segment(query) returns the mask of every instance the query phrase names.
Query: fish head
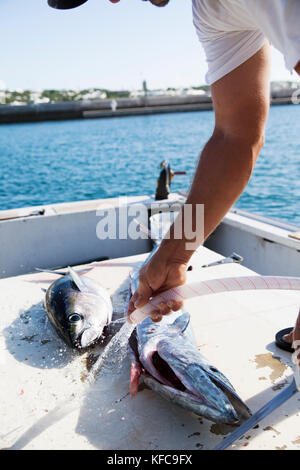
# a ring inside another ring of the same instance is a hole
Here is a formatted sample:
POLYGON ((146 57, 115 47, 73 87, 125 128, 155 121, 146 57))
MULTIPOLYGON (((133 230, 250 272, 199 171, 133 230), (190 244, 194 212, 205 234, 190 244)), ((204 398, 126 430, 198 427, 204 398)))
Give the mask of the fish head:
POLYGON ((66 276, 58 280, 50 286, 46 293, 45 305, 47 314, 50 320, 60 335, 72 348, 79 349, 86 348, 90 346, 103 336, 105 328, 111 320, 112 312, 112 305, 109 296, 97 291, 95 285, 93 291, 91 288, 83 291, 78 290, 71 279, 66 276))
POLYGON ((92 295, 81 294, 77 296, 76 302, 72 305, 66 311, 67 329, 72 347, 78 349, 83 349, 89 347, 104 335, 104 331, 110 320, 110 317, 107 304, 103 300, 92 295))
MULTIPOLYGON (((242 402, 225 376, 214 367, 210 365, 193 344, 185 333, 189 323, 189 314, 182 314, 170 325, 162 325, 160 332, 156 323, 155 332, 150 333, 148 340, 138 342, 138 358, 145 372, 144 377, 144 382, 165 398, 212 421, 227 424, 234 424, 250 416, 247 406, 242 402)), ((147 329, 151 326, 149 322, 147 329)))
POLYGON ((78 349, 82 349, 86 348, 90 346, 98 340, 102 335, 105 325, 99 327, 99 325, 93 325, 86 321, 85 320, 84 314, 79 314, 76 312, 72 312, 68 318, 68 329, 70 341, 72 347, 78 349))

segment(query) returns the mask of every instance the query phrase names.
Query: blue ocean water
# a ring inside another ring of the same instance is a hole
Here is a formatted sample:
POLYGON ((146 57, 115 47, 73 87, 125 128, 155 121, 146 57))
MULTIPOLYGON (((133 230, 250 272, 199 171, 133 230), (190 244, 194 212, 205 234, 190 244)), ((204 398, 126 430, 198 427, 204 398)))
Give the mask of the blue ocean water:
MULTIPOLYGON (((172 190, 188 189, 202 148, 212 132, 214 120, 213 111, 118 118, 20 124, 0 126, 0 209, 5 209, 61 202, 113 197, 123 195, 154 194, 159 164, 163 159, 169 159, 174 170, 187 171, 187 176, 175 176, 172 190)), ((267 128, 266 143, 249 184, 237 203, 236 207, 300 225, 300 106, 271 107, 267 128)))

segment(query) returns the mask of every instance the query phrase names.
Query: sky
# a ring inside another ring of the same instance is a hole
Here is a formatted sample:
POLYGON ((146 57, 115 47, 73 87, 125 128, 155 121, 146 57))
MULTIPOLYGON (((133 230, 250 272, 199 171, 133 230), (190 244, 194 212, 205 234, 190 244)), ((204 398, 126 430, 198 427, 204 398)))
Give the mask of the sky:
MULTIPOLYGON (((148 89, 197 86, 205 84, 205 74, 207 69, 204 53, 196 35, 192 21, 191 0, 171 0, 168 6, 159 8, 140 0, 122 0, 117 4, 112 4, 107 0, 91 0, 75 10, 61 11, 49 8, 46 0, 0 0, 0 88, 20 89, 81 89, 93 87, 123 90, 141 88, 142 81, 147 80, 148 89)), ((295 73, 291 75, 285 68, 283 58, 279 52, 272 50, 272 80, 283 80, 300 79, 295 73)))

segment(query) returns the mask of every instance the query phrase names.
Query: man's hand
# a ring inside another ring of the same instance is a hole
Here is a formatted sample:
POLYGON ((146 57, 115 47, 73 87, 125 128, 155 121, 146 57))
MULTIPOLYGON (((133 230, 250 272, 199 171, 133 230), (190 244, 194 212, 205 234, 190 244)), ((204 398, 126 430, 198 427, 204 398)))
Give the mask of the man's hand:
POLYGON ((298 354, 299 364, 300 367, 300 348, 299 348, 300 342, 300 310, 299 313, 295 328, 294 329, 289 335, 286 335, 282 338, 287 342, 292 344, 296 342, 297 342, 296 350, 299 349, 299 355, 298 354))
MULTIPOLYGON (((159 249, 149 261, 140 271, 139 278, 139 285, 137 290, 132 297, 129 304, 127 315, 129 316, 136 308, 141 307, 147 303, 151 297, 169 289, 185 284, 186 280, 186 276, 187 264, 183 262, 174 260, 169 260, 164 257, 162 252, 161 254, 159 249)), ((156 322, 160 321, 163 315, 169 314, 172 311, 177 311, 182 308, 183 302, 174 301, 170 301, 166 303, 160 303, 155 311, 151 315, 151 319, 156 322)))

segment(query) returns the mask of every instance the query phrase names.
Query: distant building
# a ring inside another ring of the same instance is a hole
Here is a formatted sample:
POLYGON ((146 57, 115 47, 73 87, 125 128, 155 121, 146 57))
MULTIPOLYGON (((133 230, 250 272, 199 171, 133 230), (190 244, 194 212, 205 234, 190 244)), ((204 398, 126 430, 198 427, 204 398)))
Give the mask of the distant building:
POLYGON ((79 94, 79 95, 83 101, 88 100, 102 99, 106 99, 107 97, 107 93, 100 90, 91 90, 87 93, 83 94, 79 94))
MULTIPOLYGON (((167 88, 169 89, 160 89, 147 91, 147 96, 177 96, 188 95, 201 96, 208 95, 208 93, 201 89, 187 88, 181 88, 177 89, 171 88, 167 88)), ((144 90, 135 90, 130 93, 130 97, 135 98, 144 96, 144 90)))
POLYGON ((197 96, 201 96, 206 95, 206 92, 205 91, 201 89, 196 89, 190 88, 186 90, 185 94, 190 95, 197 96))
POLYGON ((42 97, 42 90, 38 90, 34 91, 31 91, 30 94, 30 101, 35 104, 45 103, 49 103, 50 101, 51 100, 47 97, 42 97))
POLYGON ((14 101, 9 104, 13 106, 19 106, 26 105, 29 103, 22 101, 14 101))
POLYGON ((298 81, 275 81, 271 82, 271 91, 275 91, 289 89, 295 89, 299 88, 300 84, 300 82, 298 81))

